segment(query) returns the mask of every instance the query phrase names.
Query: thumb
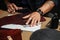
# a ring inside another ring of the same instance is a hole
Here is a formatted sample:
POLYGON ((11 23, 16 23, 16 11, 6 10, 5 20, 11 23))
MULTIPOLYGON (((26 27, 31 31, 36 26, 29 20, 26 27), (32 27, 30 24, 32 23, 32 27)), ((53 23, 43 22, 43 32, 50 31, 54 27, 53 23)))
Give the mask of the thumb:
POLYGON ((30 16, 30 14, 25 16, 24 15, 23 19, 29 18, 30 16))

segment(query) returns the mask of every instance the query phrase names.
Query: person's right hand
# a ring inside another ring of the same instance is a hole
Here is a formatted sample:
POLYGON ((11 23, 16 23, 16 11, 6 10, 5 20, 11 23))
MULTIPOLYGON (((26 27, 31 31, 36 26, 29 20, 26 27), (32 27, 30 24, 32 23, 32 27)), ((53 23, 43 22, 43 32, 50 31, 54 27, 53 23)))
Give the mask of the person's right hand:
POLYGON ((22 9, 22 7, 18 7, 13 3, 9 3, 7 4, 8 12, 13 13, 15 13, 16 10, 22 9))

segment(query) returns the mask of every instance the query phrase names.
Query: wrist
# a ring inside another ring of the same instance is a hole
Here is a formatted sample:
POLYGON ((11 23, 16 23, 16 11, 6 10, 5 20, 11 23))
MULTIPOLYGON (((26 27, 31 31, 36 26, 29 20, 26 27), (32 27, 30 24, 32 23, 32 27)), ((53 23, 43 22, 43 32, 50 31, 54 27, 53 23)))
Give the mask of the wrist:
POLYGON ((40 10, 42 9, 37 9, 36 12, 38 12, 42 17, 44 15, 42 11, 40 10))

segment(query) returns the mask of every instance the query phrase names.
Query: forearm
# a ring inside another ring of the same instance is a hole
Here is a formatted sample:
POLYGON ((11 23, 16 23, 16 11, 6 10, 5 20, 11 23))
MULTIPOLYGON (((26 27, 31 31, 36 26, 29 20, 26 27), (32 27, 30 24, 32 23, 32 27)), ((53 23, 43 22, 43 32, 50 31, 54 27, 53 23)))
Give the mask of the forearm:
POLYGON ((55 5, 53 1, 47 1, 43 4, 45 5, 43 5, 38 9, 42 9, 41 10, 43 13, 44 14, 50 11, 55 5))

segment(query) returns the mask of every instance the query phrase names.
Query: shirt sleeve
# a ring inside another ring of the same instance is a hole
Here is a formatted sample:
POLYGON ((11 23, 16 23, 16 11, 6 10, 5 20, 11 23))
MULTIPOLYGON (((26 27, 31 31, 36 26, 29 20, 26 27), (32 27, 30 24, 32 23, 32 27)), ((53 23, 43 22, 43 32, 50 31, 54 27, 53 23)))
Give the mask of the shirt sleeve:
POLYGON ((53 1, 56 6, 58 5, 58 0, 50 0, 53 1))

